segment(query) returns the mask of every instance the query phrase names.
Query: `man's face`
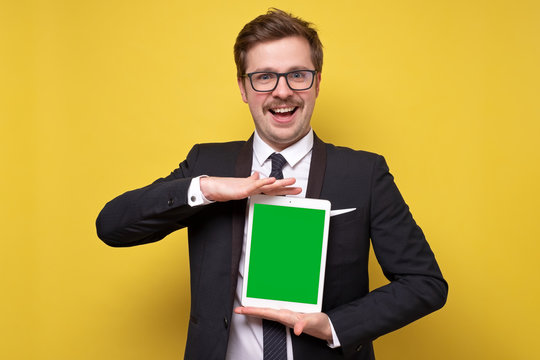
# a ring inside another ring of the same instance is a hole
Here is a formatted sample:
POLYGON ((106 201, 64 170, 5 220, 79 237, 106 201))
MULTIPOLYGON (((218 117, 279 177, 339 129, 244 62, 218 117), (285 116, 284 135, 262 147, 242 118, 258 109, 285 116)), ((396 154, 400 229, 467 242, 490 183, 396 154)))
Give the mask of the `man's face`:
MULTIPOLYGON (((307 134, 310 129, 310 121, 318 93, 321 78, 318 72, 310 89, 302 91, 294 91, 289 88, 284 77, 280 77, 277 87, 271 92, 257 92, 252 88, 248 78, 239 78, 238 82, 243 99, 249 106, 257 131, 261 138, 275 150, 280 151, 293 144, 307 134)), ((257 44, 246 53, 246 73, 261 71, 267 71, 283 73, 295 70, 314 70, 309 43, 303 37, 288 37, 281 39, 257 44)))

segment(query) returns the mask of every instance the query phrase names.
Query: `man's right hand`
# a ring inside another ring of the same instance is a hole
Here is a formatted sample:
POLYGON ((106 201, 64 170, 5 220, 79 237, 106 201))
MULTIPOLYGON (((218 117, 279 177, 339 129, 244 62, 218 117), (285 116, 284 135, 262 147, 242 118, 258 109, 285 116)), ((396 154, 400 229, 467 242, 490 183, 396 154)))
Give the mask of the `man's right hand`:
POLYGON ((299 187, 290 187, 296 182, 295 178, 289 178, 277 180, 274 177, 261 179, 258 172, 254 172, 252 175, 246 178, 210 177, 200 177, 200 187, 203 194, 208 200, 222 202, 232 200, 238 200, 246 198, 252 195, 260 194, 273 195, 296 195, 301 193, 302 189, 299 187))

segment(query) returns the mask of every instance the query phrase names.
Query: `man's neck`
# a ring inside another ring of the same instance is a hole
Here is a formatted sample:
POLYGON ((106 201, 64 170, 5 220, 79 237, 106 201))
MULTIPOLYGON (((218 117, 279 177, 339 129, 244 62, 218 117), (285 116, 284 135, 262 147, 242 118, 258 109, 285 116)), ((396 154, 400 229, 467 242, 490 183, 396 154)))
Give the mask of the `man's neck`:
MULTIPOLYGON (((292 167, 305 156, 313 147, 314 137, 313 131, 311 130, 303 137, 293 144, 279 152, 287 159, 287 161, 292 167)), ((255 130, 253 144, 253 148, 256 159, 260 164, 267 160, 268 156, 276 150, 265 142, 263 140, 255 130)))

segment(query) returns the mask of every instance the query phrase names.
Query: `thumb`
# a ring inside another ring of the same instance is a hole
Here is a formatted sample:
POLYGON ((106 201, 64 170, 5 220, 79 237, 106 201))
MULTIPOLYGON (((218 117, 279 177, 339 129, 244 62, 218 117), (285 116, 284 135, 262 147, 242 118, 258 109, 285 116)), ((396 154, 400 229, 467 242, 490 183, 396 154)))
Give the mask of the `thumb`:
POLYGON ((297 336, 301 335, 305 328, 307 324, 307 321, 304 319, 300 319, 294 326, 294 332, 297 336))
POLYGON ((248 177, 253 180, 258 180, 260 177, 259 173, 256 171, 248 177))

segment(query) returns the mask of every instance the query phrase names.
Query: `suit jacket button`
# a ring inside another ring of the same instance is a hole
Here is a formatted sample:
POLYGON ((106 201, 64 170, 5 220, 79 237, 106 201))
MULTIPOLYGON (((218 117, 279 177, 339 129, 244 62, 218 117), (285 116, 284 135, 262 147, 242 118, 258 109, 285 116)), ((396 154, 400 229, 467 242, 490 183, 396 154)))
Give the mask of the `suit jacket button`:
POLYGON ((361 344, 357 346, 356 349, 357 352, 361 351, 361 350, 363 347, 363 345, 361 344))
POLYGON ((172 198, 168 200, 168 206, 172 206, 174 204, 174 200, 172 198))
POLYGON ((224 320, 224 326, 227 330, 228 326, 228 320, 225 316, 223 320, 224 320))

